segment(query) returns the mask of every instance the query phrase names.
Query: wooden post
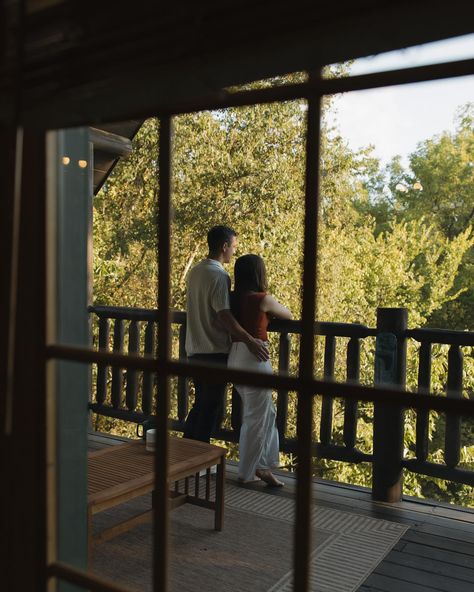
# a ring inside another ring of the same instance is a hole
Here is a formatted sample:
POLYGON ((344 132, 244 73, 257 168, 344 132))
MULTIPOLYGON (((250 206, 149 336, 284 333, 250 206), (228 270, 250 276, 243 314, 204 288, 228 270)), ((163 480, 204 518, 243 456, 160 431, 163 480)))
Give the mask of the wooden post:
POLYGON ((5 318, 0 339, 0 464, 2 484, 0 495, 0 552, 2 571, 1 590, 45 591, 45 569, 48 547, 47 532, 46 499, 46 421, 47 399, 45 359, 46 325, 46 209, 46 138, 43 132, 0 128, 0 137, 3 143, 0 154, 5 159, 0 162, 0 175, 4 184, 0 230, 6 234, 0 238, 1 248, 2 283, 0 293, 5 318))
MULTIPOLYGON (((401 501, 403 480, 402 469, 404 430, 404 410, 400 405, 396 405, 387 400, 387 403, 374 403, 374 422, 372 484, 372 498, 379 501, 396 502, 401 501)), ((408 310, 401 308, 378 308, 377 313, 377 331, 375 361, 375 384, 381 384, 405 386, 406 374, 406 343, 405 332, 407 328, 408 310)))
MULTIPOLYGON (((288 410, 288 390, 279 389, 277 395, 277 415, 276 422, 279 435, 280 449, 284 444, 286 439, 288 410)), ((281 333, 279 339, 279 351, 278 374, 288 374, 289 370, 290 356, 290 337, 288 333, 281 333)))

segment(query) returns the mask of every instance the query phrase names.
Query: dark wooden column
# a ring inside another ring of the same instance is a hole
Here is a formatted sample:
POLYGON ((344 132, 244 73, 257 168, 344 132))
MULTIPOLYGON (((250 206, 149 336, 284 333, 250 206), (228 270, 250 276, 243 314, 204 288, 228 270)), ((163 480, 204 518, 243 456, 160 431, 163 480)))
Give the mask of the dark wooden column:
MULTIPOLYGON (((8 325, 9 319, 5 311, 9 310, 11 290, 11 277, 13 214, 13 205, 15 170, 15 155, 17 131, 15 127, 0 127, 0 184, 2 195, 2 209, 0 217, 0 276, 2 280, 0 284, 0 309, 3 313, 2 329, 0 333, 0 419, 4 420, 4 412, 7 364, 8 341, 9 337, 8 325)), ((3 450, 0 446, 0 455, 3 450)))
POLYGON ((2 590, 26 592, 45 590, 46 538, 46 432, 45 424, 46 402, 45 373, 45 201, 46 192, 45 157, 45 134, 29 132, 23 134, 23 150, 19 152, 17 163, 22 165, 16 192, 12 192, 12 156, 15 150, 15 136, 13 130, 1 139, 7 141, 1 150, 8 162, 4 163, 2 192, 4 199, 1 218, 2 242, 2 273, 2 302, 6 307, 3 318, 13 321, 2 329, 2 406, 0 436, 2 486, 0 490, 1 569, 2 590), (4 257, 10 257, 10 262, 3 261, 4 257))

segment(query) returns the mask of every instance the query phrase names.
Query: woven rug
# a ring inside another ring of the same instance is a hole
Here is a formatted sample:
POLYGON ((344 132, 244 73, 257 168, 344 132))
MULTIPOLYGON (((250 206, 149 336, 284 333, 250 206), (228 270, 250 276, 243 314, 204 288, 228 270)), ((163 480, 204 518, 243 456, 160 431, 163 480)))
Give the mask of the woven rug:
MULTIPOLYGON (((226 505, 224 531, 220 533, 213 531, 213 512, 188 504, 171 512, 170 555, 170 587, 173 592, 238 592, 290 592, 292 588, 292 560, 294 500, 243 488, 228 483, 226 489, 226 505)), ((311 560, 311 590, 315 592, 354 592, 386 555, 407 529, 404 525, 317 506, 313 507, 313 546, 311 560)), ((141 592, 151 591, 152 558, 151 547, 152 535, 151 524, 144 524, 96 547, 93 552, 91 570, 120 584, 141 592)), ((98 530, 122 519, 126 515, 148 508, 151 502, 149 495, 94 517, 94 529, 98 530)))

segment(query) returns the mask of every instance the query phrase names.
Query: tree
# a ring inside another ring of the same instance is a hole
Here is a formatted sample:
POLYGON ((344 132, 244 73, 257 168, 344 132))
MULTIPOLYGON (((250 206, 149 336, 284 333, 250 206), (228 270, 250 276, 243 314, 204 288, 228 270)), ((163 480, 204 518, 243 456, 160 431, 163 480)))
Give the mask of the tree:
POLYGON ((94 245, 94 280, 93 284, 94 302, 100 304, 155 308, 156 303, 157 268, 156 263, 156 234, 155 225, 157 194, 158 127, 156 119, 149 119, 137 135, 133 142, 134 150, 128 158, 119 162, 111 177, 94 199, 93 225, 94 245))
MULTIPOLYGON (((446 239, 450 240, 468 231, 474 220, 474 102, 459 108, 455 118, 455 130, 438 135, 419 143, 416 151, 409 156, 409 170, 404 170, 399 157, 394 158, 386 170, 368 182, 369 198, 359 204, 359 211, 373 214, 377 221, 377 231, 382 231, 394 220, 418 220, 422 218, 441 232, 446 239)), ((448 299, 442 307, 435 309, 428 320, 429 324, 455 329, 474 329, 474 289, 472 282, 474 271, 474 248, 469 248, 460 264, 459 272, 453 284, 453 293, 457 297, 448 299)))
POLYGON ((408 218, 417 218, 424 216, 441 229, 446 237, 452 238, 465 230, 474 220, 474 102, 459 109, 455 119, 455 129, 454 133, 446 132, 420 143, 416 151, 409 157, 410 171, 401 176, 400 182, 406 186, 406 191, 397 192, 397 202, 400 206, 399 215, 408 218))

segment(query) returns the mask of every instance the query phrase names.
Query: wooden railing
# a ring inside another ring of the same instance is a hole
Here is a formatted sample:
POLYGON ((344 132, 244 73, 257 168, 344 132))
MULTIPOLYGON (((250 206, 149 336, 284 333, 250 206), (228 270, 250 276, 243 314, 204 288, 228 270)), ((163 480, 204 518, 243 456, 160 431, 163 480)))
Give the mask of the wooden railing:
MULTIPOLYGON (((358 402, 349 400, 344 401, 342 442, 334 443, 333 415, 334 411, 334 397, 322 396, 319 424, 319 440, 315 444, 315 455, 329 459, 357 463, 365 461, 373 463, 373 486, 376 498, 386 499, 388 490, 401 489, 403 469, 474 486, 474 471, 459 468, 461 443, 461 417, 447 413, 444 457, 445 464, 428 462, 428 411, 418 411, 416 422, 416 458, 404 458, 404 408, 390 404, 375 403, 373 453, 357 449, 358 402)), ((357 324, 335 323, 315 323, 314 332, 324 340, 323 375, 326 380, 336 380, 336 344, 344 341, 345 365, 344 376, 337 375, 337 379, 359 385, 361 365, 361 343, 372 336, 375 359, 374 382, 405 386, 407 339, 420 343, 419 356, 418 393, 430 392, 432 344, 449 344, 446 396, 462 398, 463 357, 461 347, 474 347, 474 333, 468 332, 425 329, 407 330, 406 310, 402 309, 378 309, 376 329, 357 324)), ((153 373, 107 367, 99 364, 94 382, 90 408, 95 413, 138 423, 154 414, 155 384, 153 373)), ((89 309, 98 328, 93 331, 99 350, 150 355, 155 352, 158 330, 155 310, 96 306, 89 309)), ((269 332, 278 334, 275 371, 286 373, 290 372, 291 350, 299 346, 300 322, 276 320, 269 325, 269 332)), ((232 388, 230 404, 222 408, 214 437, 229 442, 238 442, 241 419, 240 397, 232 388)), ((277 424, 282 452, 296 452, 296 440, 289 435, 288 413, 291 408, 289 392, 281 390, 277 392, 277 424)), ((183 431, 185 419, 188 413, 190 392, 188 379, 179 376, 175 389, 173 430, 183 431)), ((176 311, 171 315, 175 338, 176 358, 185 359, 185 312, 176 311)))
MULTIPOLYGON (((406 337, 414 340, 420 344, 419 352, 418 393, 428 393, 431 389, 431 379, 432 345, 437 344, 449 345, 446 387, 446 393, 448 397, 459 399, 464 396, 463 389, 464 358, 462 347, 474 347, 474 333, 436 329, 417 329, 406 331, 406 337)), ((418 411, 416 422, 416 459, 403 459, 403 466, 413 472, 458 482, 474 485, 474 471, 457 468, 460 462, 461 444, 461 423, 462 419, 458 414, 446 413, 446 421, 444 451, 444 464, 428 462, 429 438, 429 411, 418 411)), ((474 418, 470 419, 474 424, 474 418)), ((474 393, 469 394, 473 397, 474 393)))

